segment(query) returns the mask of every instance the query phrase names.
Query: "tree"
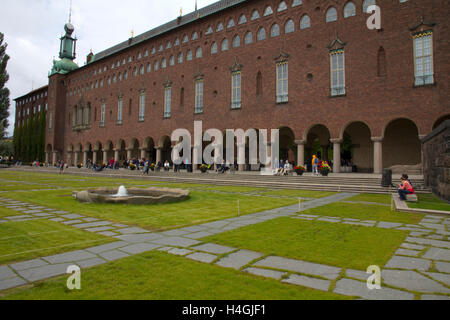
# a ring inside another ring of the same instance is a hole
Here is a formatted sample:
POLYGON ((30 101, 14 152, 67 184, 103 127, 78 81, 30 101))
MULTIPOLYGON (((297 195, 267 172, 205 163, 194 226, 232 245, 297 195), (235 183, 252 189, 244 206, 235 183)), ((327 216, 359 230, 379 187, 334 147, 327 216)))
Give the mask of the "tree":
POLYGON ((7 43, 3 44, 4 34, 0 32, 0 121, 1 125, 0 130, 1 130, 0 134, 0 138, 3 138, 5 131, 9 125, 8 121, 10 101, 9 96, 10 92, 8 88, 5 87, 6 82, 9 80, 9 76, 6 70, 7 65, 9 57, 6 53, 7 43))

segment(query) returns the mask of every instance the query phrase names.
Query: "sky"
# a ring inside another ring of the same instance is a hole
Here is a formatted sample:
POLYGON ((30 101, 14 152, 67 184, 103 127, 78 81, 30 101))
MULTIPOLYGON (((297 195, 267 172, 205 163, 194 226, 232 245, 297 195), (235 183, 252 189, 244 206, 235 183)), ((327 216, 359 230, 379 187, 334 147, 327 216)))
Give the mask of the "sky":
MULTIPOLYGON (((8 133, 11 137, 14 128, 15 108, 14 99, 23 95, 34 89, 44 86, 48 84, 48 73, 52 66, 53 58, 58 59, 60 43, 59 39, 64 33, 64 25, 69 19, 70 0, 1 0, 0 21, 0 30, 5 36, 4 42, 8 43, 7 53, 10 57, 7 68, 10 78, 6 85, 10 92, 11 101, 8 133)), ((132 29, 136 36, 174 19, 179 16, 181 7, 184 15, 195 10, 195 0, 72 0, 72 23, 75 28, 74 34, 77 38, 77 58, 75 62, 80 66, 85 64, 86 57, 91 49, 95 54, 130 38, 132 29)), ((204 7, 218 0, 198 0, 198 8, 204 7)))

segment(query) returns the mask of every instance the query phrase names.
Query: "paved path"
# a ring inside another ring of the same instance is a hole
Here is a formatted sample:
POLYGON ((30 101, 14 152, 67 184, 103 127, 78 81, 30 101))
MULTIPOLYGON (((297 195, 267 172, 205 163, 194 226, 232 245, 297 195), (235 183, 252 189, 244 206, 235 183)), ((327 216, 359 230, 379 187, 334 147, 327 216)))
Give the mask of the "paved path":
MULTIPOLYGON (((198 261, 278 280, 282 282, 367 299, 450 299, 450 218, 428 215, 417 225, 326 216, 309 215, 298 213, 298 205, 290 206, 223 220, 157 233, 153 233, 141 228, 133 227, 39 206, 31 205, 21 201, 0 198, 0 205, 25 214, 6 218, 0 222, 46 219, 115 238, 117 241, 112 243, 12 264, 0 266, 0 290, 14 287, 60 275, 65 274, 68 266, 75 264, 83 268, 88 268, 133 255, 156 249, 198 261), (276 256, 268 256, 264 253, 202 242, 197 239, 274 219, 279 217, 287 217, 363 226, 403 230, 410 230, 410 235, 390 259, 382 271, 383 285, 381 290, 367 290, 366 281, 369 275, 362 271, 341 268, 276 256)), ((302 203, 301 211, 348 199, 356 194, 342 193, 302 203)))

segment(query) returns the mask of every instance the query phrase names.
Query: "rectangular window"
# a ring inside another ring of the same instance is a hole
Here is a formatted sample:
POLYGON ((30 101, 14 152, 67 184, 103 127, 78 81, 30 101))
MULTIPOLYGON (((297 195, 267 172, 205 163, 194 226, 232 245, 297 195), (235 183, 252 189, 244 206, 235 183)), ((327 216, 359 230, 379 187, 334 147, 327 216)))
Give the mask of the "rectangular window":
POLYGON ((145 99, 146 101, 145 93, 141 93, 140 95, 139 106, 139 121, 144 121, 145 119, 145 99))
POLYGON ((106 109, 106 107, 105 103, 102 103, 101 106, 101 113, 100 126, 105 126, 106 109))
POLYGON ((118 109, 117 124, 120 125, 122 124, 123 106, 123 99, 120 97, 118 101, 118 109))
POLYGON ((234 72, 232 75, 232 87, 231 104, 231 108, 233 109, 237 109, 241 108, 241 72, 234 72))
POLYGON ((203 111, 203 80, 197 80, 195 84, 195 113, 202 113, 203 111))
POLYGON ((51 110, 49 113, 49 119, 48 126, 49 130, 52 130, 53 122, 53 113, 51 110))
POLYGON ((284 103, 288 102, 288 64, 287 62, 277 63, 277 73, 276 102, 279 103, 284 103))
POLYGON ((414 36, 414 52, 415 74, 415 85, 417 86, 430 84, 434 84, 433 60, 432 33, 433 32, 429 31, 414 36))
POLYGON ((331 63, 331 96, 337 96, 345 94, 345 69, 344 50, 335 50, 330 53, 331 63))
POLYGON ((172 96, 171 87, 166 87, 165 90, 164 109, 164 118, 170 118, 171 116, 171 98, 172 96))

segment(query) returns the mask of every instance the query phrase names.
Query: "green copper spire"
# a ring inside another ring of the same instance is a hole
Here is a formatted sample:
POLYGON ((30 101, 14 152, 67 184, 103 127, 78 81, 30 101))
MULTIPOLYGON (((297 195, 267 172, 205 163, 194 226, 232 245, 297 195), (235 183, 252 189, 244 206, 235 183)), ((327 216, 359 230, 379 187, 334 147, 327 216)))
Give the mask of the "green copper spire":
POLYGON ((53 67, 50 73, 50 76, 56 73, 62 74, 66 74, 74 70, 78 69, 78 65, 73 61, 76 57, 76 43, 77 39, 71 36, 74 31, 74 27, 71 23, 69 18, 69 22, 65 24, 64 28, 66 32, 64 36, 60 38, 61 43, 59 57, 61 60, 57 61, 53 60, 53 67))

